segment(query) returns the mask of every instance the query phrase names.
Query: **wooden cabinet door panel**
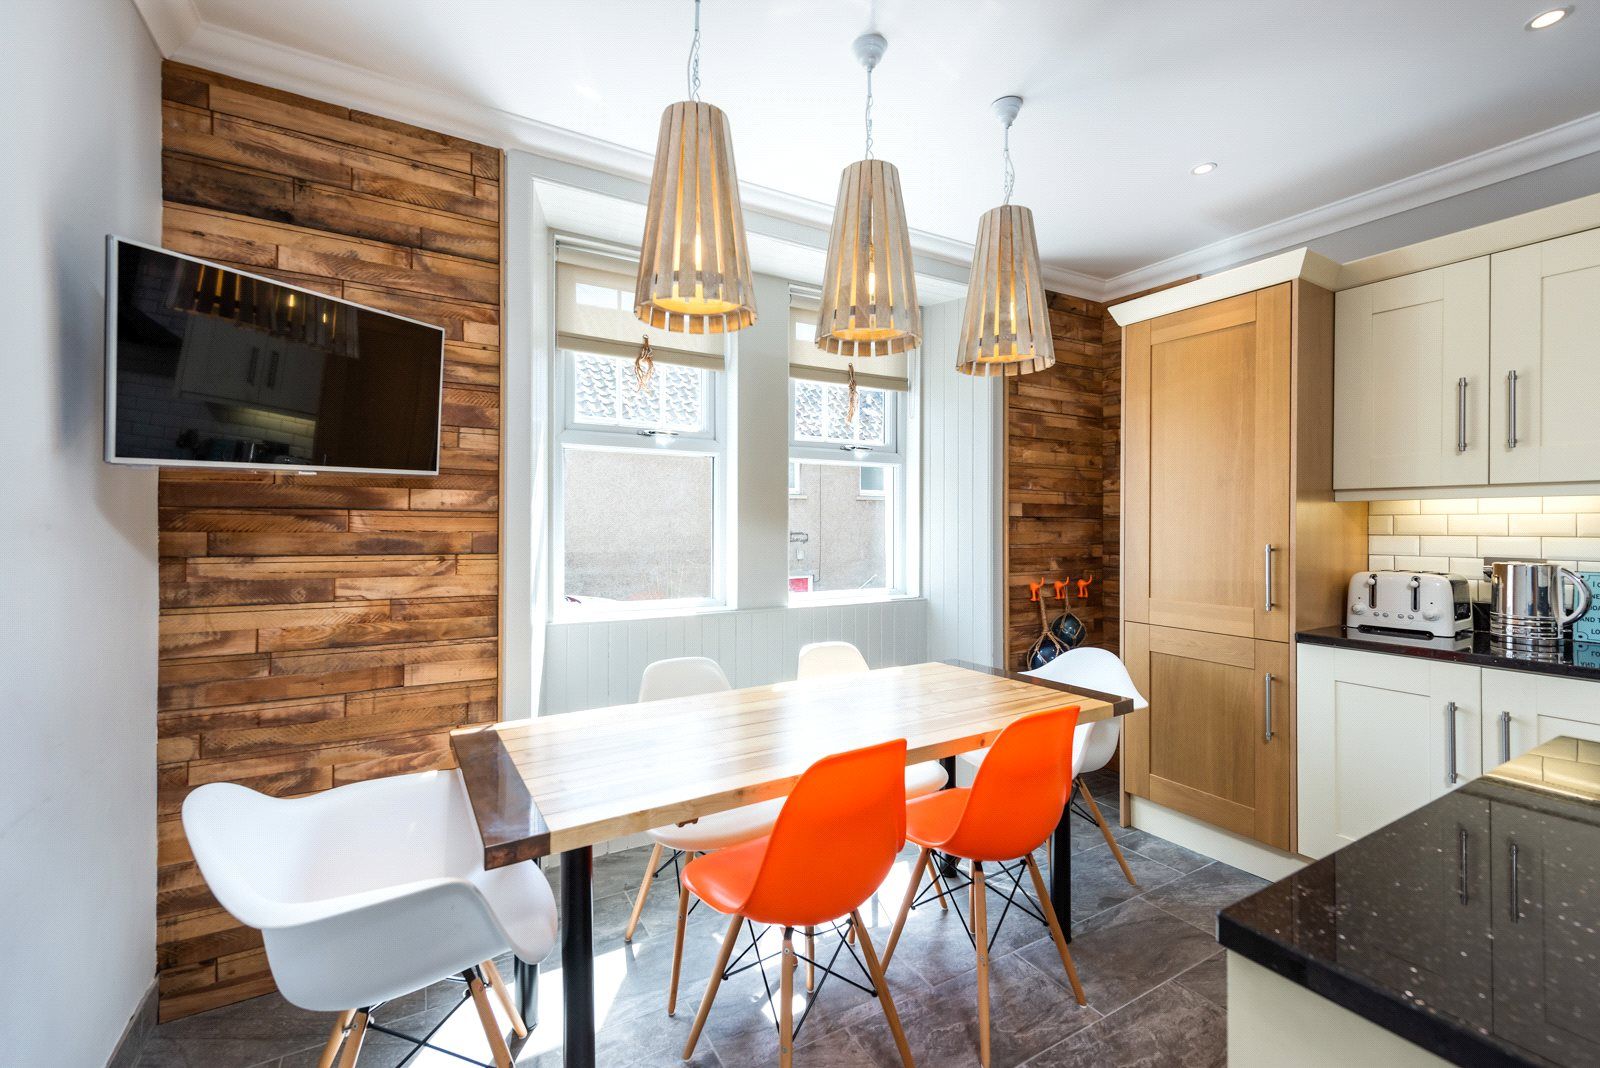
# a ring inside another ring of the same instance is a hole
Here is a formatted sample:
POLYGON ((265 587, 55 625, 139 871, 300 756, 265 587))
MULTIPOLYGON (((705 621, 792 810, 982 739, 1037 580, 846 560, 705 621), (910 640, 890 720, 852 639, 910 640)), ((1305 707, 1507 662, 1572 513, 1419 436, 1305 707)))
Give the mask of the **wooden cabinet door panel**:
POLYGON ((1563 735, 1600 742, 1600 683, 1499 669, 1483 670, 1483 703, 1482 748, 1485 765, 1494 766, 1563 735))
POLYGON ((1335 453, 1334 482, 1335 490, 1486 484, 1489 472, 1489 257, 1483 257, 1343 291, 1336 295, 1335 453))
POLYGON ((1292 847, 1290 790, 1294 723, 1286 644, 1227 635, 1127 623, 1124 630, 1124 654, 1137 686, 1150 702, 1150 708, 1131 717, 1127 727, 1125 786, 1129 792, 1231 831, 1286 850, 1292 847), (1268 696, 1272 707, 1272 732, 1268 735, 1268 696))
POLYGON ((1289 638, 1288 596, 1290 504, 1290 286, 1285 284, 1131 326, 1126 333, 1125 404, 1125 613, 1134 622, 1281 641, 1289 638))
POLYGON ((1495 391, 1490 410, 1491 443, 1490 482, 1495 483, 1594 481, 1600 474, 1600 420, 1594 416, 1594 398, 1600 394, 1600 230, 1593 230, 1500 253, 1492 257, 1491 377, 1495 391), (1516 375, 1514 392, 1509 376, 1516 375))

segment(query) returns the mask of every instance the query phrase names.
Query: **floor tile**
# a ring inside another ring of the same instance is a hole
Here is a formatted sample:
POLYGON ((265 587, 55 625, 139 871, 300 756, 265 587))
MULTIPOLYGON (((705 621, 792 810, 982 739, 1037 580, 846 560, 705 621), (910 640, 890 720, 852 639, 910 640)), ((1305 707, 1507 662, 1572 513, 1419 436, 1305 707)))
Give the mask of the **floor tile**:
MULTIPOLYGON (((1139 899, 1126 903, 1098 917, 1073 939, 1071 950, 1090 1007, 1102 1014, 1111 1013, 1215 954, 1218 948, 1214 940, 1199 930, 1139 899)), ((1051 980, 1064 988, 1068 983, 1054 945, 1048 942, 1026 948, 1021 955, 1051 980)))
POLYGON ((1143 856, 1185 873, 1197 870, 1213 863, 1213 859, 1135 828, 1127 828, 1124 833, 1116 834, 1119 847, 1126 852, 1131 850, 1143 856))
POLYGON ((1138 854, 1126 854, 1126 859, 1138 885, 1130 884, 1109 848, 1102 840, 1096 847, 1072 855, 1072 911, 1074 927, 1088 918, 1180 877, 1182 872, 1138 854))
POLYGON ((1222 863, 1213 863, 1149 891, 1146 900, 1211 934, 1215 933, 1217 912, 1267 885, 1266 881, 1222 863))
POLYGON ((1226 1019, 1221 1010, 1198 995, 1170 983, 1072 1035, 1027 1062, 1029 1068, 1226 1068, 1226 1019))
POLYGON ((1226 951, 1219 950, 1214 956, 1178 976, 1174 982, 1199 995, 1226 1011, 1227 1000, 1226 970, 1226 951))

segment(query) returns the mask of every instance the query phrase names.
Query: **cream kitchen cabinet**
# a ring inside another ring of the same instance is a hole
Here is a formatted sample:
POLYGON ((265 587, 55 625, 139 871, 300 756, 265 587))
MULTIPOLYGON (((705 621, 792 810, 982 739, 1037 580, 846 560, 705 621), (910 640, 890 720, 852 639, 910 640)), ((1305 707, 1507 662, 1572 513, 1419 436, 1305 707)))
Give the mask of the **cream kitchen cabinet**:
POLYGON ((1485 484, 1490 479, 1490 258, 1485 256, 1336 293, 1334 489, 1378 489, 1485 484))
POLYGON ((1316 859, 1362 837, 1482 773, 1481 668, 1308 644, 1297 646, 1298 849, 1316 859))
POLYGON ((1600 742, 1600 682, 1497 669, 1482 670, 1482 752, 1486 766, 1492 767, 1562 735, 1600 742))
POLYGON ((1495 254, 1491 266, 1490 372, 1497 395, 1490 407, 1491 483, 1591 482, 1600 480, 1600 420, 1595 417, 1595 398, 1600 395, 1600 230, 1592 230, 1495 254))

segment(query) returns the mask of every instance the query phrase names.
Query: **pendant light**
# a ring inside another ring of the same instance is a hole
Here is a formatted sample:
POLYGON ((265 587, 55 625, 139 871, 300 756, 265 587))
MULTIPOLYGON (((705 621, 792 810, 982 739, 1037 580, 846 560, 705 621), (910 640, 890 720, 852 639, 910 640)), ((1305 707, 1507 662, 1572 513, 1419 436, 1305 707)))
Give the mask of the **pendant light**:
POLYGON ((816 344, 827 352, 848 357, 869 357, 900 353, 920 344, 921 316, 917 300, 911 248, 897 168, 872 156, 872 73, 888 46, 882 34, 868 33, 857 38, 852 48, 866 71, 865 158, 848 165, 842 173, 831 231, 816 333, 816 344))
POLYGON ((1004 127, 1004 204, 985 213, 980 219, 965 306, 957 368, 962 373, 981 376, 1015 376, 1049 368, 1055 364, 1051 327, 1042 278, 1031 209, 1010 203, 1015 177, 1009 149, 1009 131, 1024 101, 1018 96, 1005 96, 993 102, 993 108, 1004 127))
POLYGON ((756 321, 755 301, 729 124, 722 110, 699 99, 700 0, 694 0, 694 31, 688 70, 689 99, 671 104, 662 115, 641 249, 634 310, 640 321, 668 332, 701 334, 738 331, 756 321))

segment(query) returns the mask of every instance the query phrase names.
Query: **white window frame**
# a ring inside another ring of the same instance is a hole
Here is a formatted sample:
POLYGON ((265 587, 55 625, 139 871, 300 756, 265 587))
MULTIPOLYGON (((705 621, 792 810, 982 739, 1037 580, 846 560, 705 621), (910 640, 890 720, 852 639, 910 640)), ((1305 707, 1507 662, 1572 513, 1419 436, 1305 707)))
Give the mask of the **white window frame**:
POLYGON ((654 432, 630 427, 597 425, 577 421, 574 382, 575 355, 608 355, 575 348, 557 347, 553 383, 557 415, 550 487, 551 596, 551 621, 634 618, 719 609, 727 606, 729 549, 727 429, 727 372, 700 369, 706 383, 706 425, 698 432, 654 432), (705 598, 678 598, 586 605, 567 601, 565 562, 565 503, 566 451, 569 447, 619 452, 658 453, 711 457, 713 485, 712 558, 712 594, 705 598))
POLYGON ((911 596, 913 576, 909 572, 913 556, 908 542, 912 527, 908 514, 913 494, 909 479, 914 470, 907 460, 908 418, 918 401, 914 374, 910 391, 886 391, 889 397, 885 423, 886 441, 880 445, 847 446, 797 439, 795 428, 795 378, 789 378, 788 422, 790 470, 795 462, 851 466, 870 464, 887 468, 889 483, 884 494, 891 506, 886 554, 887 589, 789 592, 789 605, 795 606, 883 599, 911 596))

